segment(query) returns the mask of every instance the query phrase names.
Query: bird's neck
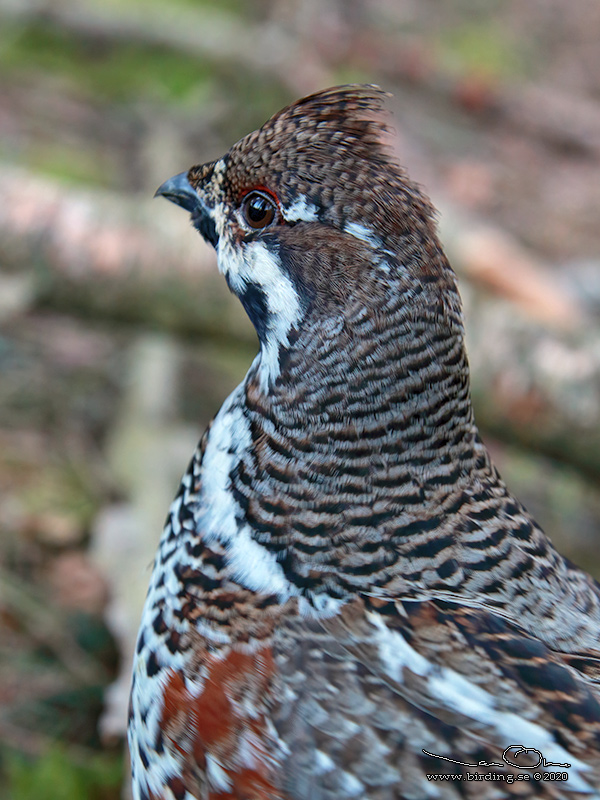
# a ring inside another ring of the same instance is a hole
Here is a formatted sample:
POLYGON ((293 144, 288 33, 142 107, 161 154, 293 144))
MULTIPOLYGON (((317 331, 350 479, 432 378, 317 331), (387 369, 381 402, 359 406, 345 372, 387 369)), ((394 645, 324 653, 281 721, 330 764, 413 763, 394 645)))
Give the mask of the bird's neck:
POLYGON ((428 500, 437 506, 443 488, 478 479, 483 470, 489 479, 492 471, 474 423, 469 390, 469 374, 460 318, 441 313, 435 306, 423 309, 418 318, 411 316, 407 305, 394 297, 394 306, 381 308, 376 316, 359 306, 342 315, 308 319, 301 332, 289 337, 289 347, 279 349, 276 376, 265 389, 260 355, 245 381, 245 402, 256 429, 268 431, 291 447, 290 465, 306 469, 305 479, 310 480, 310 463, 319 471, 321 478, 314 476, 316 493, 331 484, 332 491, 342 491, 344 485, 355 484, 357 493, 373 493, 379 479, 387 488, 388 496, 399 496, 404 490, 411 494, 416 485, 433 487, 438 495, 428 500))
MULTIPOLYGON (((600 618, 600 593, 593 581, 568 564, 506 487, 493 466, 473 420, 466 358, 461 336, 426 338, 427 325, 417 326, 366 342, 323 336, 298 341, 282 361, 280 380, 265 394, 251 369, 242 390, 251 444, 232 474, 233 491, 256 542, 276 559, 286 579, 300 591, 342 599, 364 589, 398 597, 425 594, 473 599, 521 616, 525 627, 540 625, 531 610, 532 581, 540 587, 538 602, 542 607, 550 597, 561 598, 561 607, 573 623, 572 636, 591 646, 597 642, 596 620, 600 618), (586 622, 585 605, 594 624, 586 622), (551 584, 551 594, 542 590, 551 584)), ((563 628, 552 607, 544 608, 545 633, 558 649, 571 646, 560 639, 563 628)))
POLYGON ((260 377, 260 357, 250 371, 243 386, 244 413, 249 433, 247 447, 231 477, 234 493, 260 543, 275 553, 286 550, 288 560, 302 562, 307 571, 314 560, 331 563, 354 550, 366 564, 371 559, 365 554, 381 548, 398 550, 437 536, 444 537, 440 515, 455 504, 465 513, 471 498, 484 490, 488 494, 501 484, 475 427, 469 393, 469 375, 459 319, 454 326, 433 307, 428 320, 426 310, 417 321, 401 315, 391 327, 389 315, 363 315, 358 308, 352 317, 322 319, 312 327, 309 323, 280 355, 279 375, 266 392, 260 377))

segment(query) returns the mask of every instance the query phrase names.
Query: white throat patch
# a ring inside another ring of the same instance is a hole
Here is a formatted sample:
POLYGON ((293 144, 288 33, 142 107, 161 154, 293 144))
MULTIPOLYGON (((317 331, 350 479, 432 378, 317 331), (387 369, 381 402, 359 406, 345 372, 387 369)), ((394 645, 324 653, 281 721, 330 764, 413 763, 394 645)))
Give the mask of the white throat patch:
POLYGON ((276 253, 271 252, 262 241, 247 242, 238 248, 234 248, 225 236, 220 236, 217 253, 220 271, 226 276, 231 287, 238 295, 242 295, 247 287, 253 285, 260 289, 265 299, 268 313, 268 321, 265 338, 261 343, 261 351, 258 358, 258 374, 262 391, 268 391, 269 384, 277 378, 280 372, 279 357, 280 347, 288 347, 290 330, 297 325, 301 317, 301 308, 297 292, 291 280, 286 274, 276 253))

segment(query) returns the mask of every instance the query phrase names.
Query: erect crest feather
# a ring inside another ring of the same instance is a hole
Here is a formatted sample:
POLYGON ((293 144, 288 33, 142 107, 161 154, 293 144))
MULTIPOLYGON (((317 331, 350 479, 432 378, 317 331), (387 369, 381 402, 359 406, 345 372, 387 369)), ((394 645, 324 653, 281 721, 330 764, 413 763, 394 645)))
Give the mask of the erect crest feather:
POLYGON ((288 143, 298 144, 302 147, 329 145, 351 150, 353 159, 379 160, 388 161, 389 155, 384 143, 384 137, 389 131, 386 121, 385 98, 390 95, 375 85, 344 85, 330 88, 302 98, 274 115, 259 131, 269 139, 283 135, 288 143))

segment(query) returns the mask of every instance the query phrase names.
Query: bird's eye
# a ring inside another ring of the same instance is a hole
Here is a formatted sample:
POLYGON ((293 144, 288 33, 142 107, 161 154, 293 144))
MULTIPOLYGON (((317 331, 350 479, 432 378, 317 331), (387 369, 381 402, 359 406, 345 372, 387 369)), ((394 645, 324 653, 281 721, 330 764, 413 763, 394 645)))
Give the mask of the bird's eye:
POLYGON ((244 219, 248 226, 254 229, 261 229, 265 228, 272 223, 276 216, 277 207, 275 203, 271 198, 260 192, 251 192, 243 200, 242 208, 244 219))

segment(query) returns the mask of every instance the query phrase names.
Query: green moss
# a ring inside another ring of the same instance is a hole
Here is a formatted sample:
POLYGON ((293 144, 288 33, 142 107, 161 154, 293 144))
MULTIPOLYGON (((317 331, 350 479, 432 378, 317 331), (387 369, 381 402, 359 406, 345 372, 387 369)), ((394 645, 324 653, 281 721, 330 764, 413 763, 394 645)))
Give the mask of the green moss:
POLYGON ((46 141, 42 143, 37 143, 23 153, 21 157, 22 161, 26 162, 29 168, 69 183, 86 185, 92 183, 99 186, 110 187, 114 186, 117 180, 115 164, 111 162, 108 154, 104 156, 95 149, 91 150, 69 146, 55 142, 46 141))
MULTIPOLYGON (((255 10, 257 3, 248 3, 247 0, 169 0, 169 5, 170 9, 176 11, 178 8, 184 10, 191 10, 200 14, 203 8, 219 11, 220 13, 227 12, 233 13, 239 16, 247 16, 255 10)), ((146 9, 150 6, 156 8, 164 7, 164 0, 102 0, 102 7, 112 6, 116 8, 121 9, 125 6, 133 8, 142 7, 146 9)))
POLYGON ((494 21, 483 20, 464 24, 447 32, 442 37, 439 43, 439 51, 442 59, 448 68, 465 72, 472 72, 492 78, 508 78, 522 75, 526 70, 524 51, 515 37, 504 30, 494 21))
POLYGON ((196 96, 201 87, 211 80, 211 67, 205 61, 180 54, 166 48, 125 41, 113 42, 75 37, 51 25, 32 25, 12 28, 5 33, 0 48, 0 69, 11 74, 35 74, 41 71, 91 95, 99 100, 122 101, 134 101, 139 98, 162 101, 183 101, 190 95, 196 96))
POLYGON ((209 8, 213 8, 221 12, 226 11, 233 13, 239 16, 250 16, 256 9, 257 3, 248 3, 247 0, 177 0, 182 6, 191 7, 195 9, 204 6, 209 8))
POLYGON ((123 773, 122 756, 113 754, 74 752, 66 747, 54 745, 38 759, 28 759, 20 754, 3 754, 10 798, 14 800, 110 800, 117 800, 123 773))

